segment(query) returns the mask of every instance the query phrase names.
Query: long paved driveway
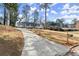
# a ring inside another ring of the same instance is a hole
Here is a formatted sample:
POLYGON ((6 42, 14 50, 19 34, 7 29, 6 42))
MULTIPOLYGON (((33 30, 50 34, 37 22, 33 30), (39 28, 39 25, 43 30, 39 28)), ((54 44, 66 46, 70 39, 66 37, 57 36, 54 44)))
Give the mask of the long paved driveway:
POLYGON ((23 33, 24 37, 24 47, 22 52, 22 56, 51 56, 60 55, 64 55, 69 49, 66 47, 62 45, 58 44, 54 42, 52 42, 46 39, 41 37, 30 31, 26 29, 21 28, 23 29, 19 28, 19 31, 20 29, 23 33))

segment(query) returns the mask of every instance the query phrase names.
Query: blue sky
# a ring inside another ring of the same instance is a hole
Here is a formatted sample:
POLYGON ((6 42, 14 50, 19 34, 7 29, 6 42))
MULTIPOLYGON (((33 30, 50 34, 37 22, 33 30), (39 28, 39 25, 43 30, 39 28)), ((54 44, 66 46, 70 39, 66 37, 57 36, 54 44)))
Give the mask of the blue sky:
MULTIPOLYGON (((49 6, 51 7, 47 9, 47 17, 48 19, 46 20, 50 21, 54 21, 58 18, 64 18, 65 19, 65 23, 71 23, 71 19, 72 21, 75 17, 76 18, 78 19, 79 13, 79 3, 54 3, 49 6)), ((40 6, 39 8, 39 4, 35 3, 30 3, 32 4, 28 3, 28 5, 30 5, 32 10, 37 9, 39 12, 40 16, 41 17, 42 17, 44 21, 44 15, 45 17, 44 13, 44 9, 41 9, 41 11, 39 11, 40 6)), ((22 12, 21 13, 22 10, 22 6, 26 4, 21 4, 20 8, 19 6, 20 15, 22 12)), ((32 12, 31 11, 31 13, 32 13, 32 12)))
MULTIPOLYGON (((79 19, 79 3, 53 3, 49 6, 51 7, 47 9, 47 20, 50 21, 54 21, 58 18, 64 18, 65 19, 65 23, 71 23, 71 19, 72 20, 75 18, 79 19)), ((41 19, 44 20, 44 15, 45 17, 44 13, 44 9, 38 10, 41 8, 39 6, 41 5, 38 3, 28 3, 28 4, 30 7, 31 8, 30 13, 30 17, 32 17, 32 14, 35 9, 37 9, 39 13, 39 17, 43 18, 41 19)), ((22 14, 23 6, 27 4, 25 4, 21 3, 17 5, 19 5, 18 11, 20 15, 22 14)), ((0 7, 0 15, 3 14, 3 10, 2 9, 4 8, 0 7)))

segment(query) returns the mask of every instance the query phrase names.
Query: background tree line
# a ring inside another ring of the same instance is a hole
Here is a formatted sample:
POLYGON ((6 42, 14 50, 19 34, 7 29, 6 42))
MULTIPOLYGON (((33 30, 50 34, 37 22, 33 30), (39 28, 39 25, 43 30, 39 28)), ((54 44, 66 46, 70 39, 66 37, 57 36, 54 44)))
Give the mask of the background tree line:
MULTIPOLYGON (((38 12, 42 9, 44 9, 45 18, 44 23, 44 28, 46 29, 48 25, 49 24, 53 26, 56 26, 54 25, 61 27, 63 27, 65 20, 63 18, 59 19, 56 19, 56 22, 48 22, 47 15, 47 9, 50 9, 51 7, 51 3, 41 3, 39 6, 39 11, 35 10, 33 12, 33 25, 35 29, 36 24, 39 19, 39 13, 41 12, 38 12)), ((7 17, 9 21, 8 24, 8 25, 13 26, 15 26, 16 20, 18 19, 17 16, 19 15, 18 11, 19 5, 16 3, 3 3, 2 5, 4 8, 4 26, 6 23, 7 18, 6 20, 7 17), (7 14, 7 10, 8 12, 8 17, 7 14)), ((25 16, 19 20, 21 21, 21 19, 23 19, 25 17, 27 22, 30 20, 28 19, 32 16, 27 15, 31 13, 28 12, 31 11, 31 7, 30 9, 31 6, 27 4, 25 4, 23 8, 23 11, 22 11, 24 15, 22 16, 25 16)), ((75 24, 76 22, 76 17, 75 20, 74 18, 72 22, 75 24)), ((42 24, 41 20, 42 22, 42 17, 40 20, 41 23, 39 24, 42 24)), ((52 14, 52 16, 53 16, 53 15, 52 14)), ((2 18, 1 17, 1 19, 2 19, 2 18)))

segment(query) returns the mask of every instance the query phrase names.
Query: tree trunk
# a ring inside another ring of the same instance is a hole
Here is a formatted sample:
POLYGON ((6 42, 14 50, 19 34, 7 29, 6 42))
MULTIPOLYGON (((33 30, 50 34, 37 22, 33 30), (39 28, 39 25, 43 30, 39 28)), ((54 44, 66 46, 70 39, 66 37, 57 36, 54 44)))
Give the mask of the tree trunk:
POLYGON ((45 22, 44 27, 46 30, 47 26, 47 8, 45 6, 45 22))
POLYGON ((6 8, 4 6, 4 22, 3 22, 5 26, 6 18, 6 8))
POLYGON ((33 25, 34 29, 36 25, 35 26, 36 22, 36 19, 34 19, 33 25))
POLYGON ((7 23, 8 22, 7 24, 9 27, 10 23, 10 10, 8 10, 8 19, 7 23))
POLYGON ((10 12, 10 26, 11 24, 11 10, 10 12))
POLYGON ((26 23, 28 22, 27 13, 25 14, 26 20, 25 27, 28 25, 26 23))

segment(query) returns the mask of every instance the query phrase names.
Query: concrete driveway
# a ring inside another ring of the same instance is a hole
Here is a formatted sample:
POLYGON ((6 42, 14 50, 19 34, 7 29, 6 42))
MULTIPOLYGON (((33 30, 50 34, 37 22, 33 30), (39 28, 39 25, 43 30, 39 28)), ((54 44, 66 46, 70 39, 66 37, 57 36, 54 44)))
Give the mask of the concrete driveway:
POLYGON ((43 38, 30 31, 26 29, 21 28, 23 29, 19 28, 17 29, 21 30, 24 36, 24 47, 22 52, 22 56, 59 56, 60 54, 60 56, 64 55, 68 50, 69 52, 69 48, 63 45, 55 43, 56 42, 52 42, 45 38, 43 38))

